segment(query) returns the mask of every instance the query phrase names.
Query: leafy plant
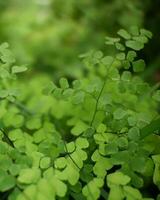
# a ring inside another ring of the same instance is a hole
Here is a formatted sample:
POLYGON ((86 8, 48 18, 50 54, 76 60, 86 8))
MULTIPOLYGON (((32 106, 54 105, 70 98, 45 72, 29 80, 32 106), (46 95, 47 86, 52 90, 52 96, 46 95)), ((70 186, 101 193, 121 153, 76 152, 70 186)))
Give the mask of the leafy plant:
MULTIPOLYGON (((1 111, 1 122, 2 130, 0 144, 0 191, 3 199, 16 200, 35 200, 72 199, 81 200, 85 199, 90 200, 96 199, 121 200, 127 199, 128 200, 149 200, 159 198, 160 176, 159 166, 160 150, 159 151, 160 138, 159 134, 160 128, 160 121, 159 114, 157 110, 159 99, 159 90, 155 87, 151 86, 140 78, 139 73, 145 69, 145 62, 138 55, 138 51, 140 51, 152 36, 150 32, 144 29, 139 29, 135 26, 128 32, 122 29, 118 32, 118 38, 106 37, 106 45, 112 45, 116 50, 115 56, 111 55, 105 55, 100 51, 92 51, 80 56, 83 58, 84 68, 86 72, 81 80, 75 80, 72 82, 63 77, 59 80, 59 84, 56 84, 43 77, 38 78, 27 84, 30 90, 24 91, 24 85, 17 85, 22 92, 21 96, 17 96, 16 103, 12 104, 5 98, 0 106, 1 111), (48 82, 43 91, 44 95, 41 92, 41 87, 48 82), (151 186, 154 194, 148 190, 151 186)), ((11 66, 8 71, 13 75, 27 69, 11 66)), ((3 48, 2 54, 5 52, 3 48)))

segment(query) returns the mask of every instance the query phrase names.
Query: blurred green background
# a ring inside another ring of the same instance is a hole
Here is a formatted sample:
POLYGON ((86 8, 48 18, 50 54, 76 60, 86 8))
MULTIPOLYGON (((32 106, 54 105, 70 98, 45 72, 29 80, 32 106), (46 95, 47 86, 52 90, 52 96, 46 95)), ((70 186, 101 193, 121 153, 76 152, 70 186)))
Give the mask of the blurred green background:
POLYGON ((92 49, 99 49, 110 52, 110 49, 104 45, 105 35, 114 36, 118 29, 121 28, 129 29, 130 26, 135 25, 146 28, 153 32, 154 37, 146 47, 144 51, 140 53, 147 63, 147 69, 144 75, 145 78, 154 82, 159 81, 160 79, 160 53, 159 49, 160 43, 160 1, 158 0, 75 0, 0 0, 0 42, 8 41, 19 63, 27 63, 32 73, 45 73, 56 79, 62 76, 66 76, 70 78, 80 77, 82 73, 82 65, 80 60, 77 56, 92 49))

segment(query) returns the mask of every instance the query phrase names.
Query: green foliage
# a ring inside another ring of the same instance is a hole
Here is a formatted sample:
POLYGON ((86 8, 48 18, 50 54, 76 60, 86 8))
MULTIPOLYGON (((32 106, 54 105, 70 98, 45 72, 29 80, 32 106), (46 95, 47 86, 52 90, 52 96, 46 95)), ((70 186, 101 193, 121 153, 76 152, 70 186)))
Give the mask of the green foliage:
POLYGON ((144 70, 145 62, 139 57, 137 53, 151 37, 151 33, 146 30, 134 27, 129 31, 122 29, 118 32, 118 38, 106 37, 106 44, 115 47, 115 55, 107 55, 100 51, 92 51, 86 54, 82 55, 84 67, 86 74, 79 80, 70 80, 66 78, 61 78, 58 83, 52 83, 45 75, 29 80, 27 86, 29 89, 26 90, 26 84, 22 84, 19 80, 15 80, 15 75, 26 70, 24 66, 17 67, 6 44, 1 45, 1 67, 7 71, 8 75, 0 78, 1 89, 0 120, 0 190, 2 197, 11 200, 32 200, 75 199, 81 200, 86 199, 91 200, 93 199, 126 200, 144 200, 158 198, 160 183, 160 149, 159 151, 160 138, 159 134, 160 130, 159 115, 157 110, 159 99, 159 91, 144 81, 138 74, 144 70), (158 189, 154 195, 148 191, 148 187, 153 187, 153 183, 158 189), (13 86, 21 91, 18 96, 14 95, 13 86), (8 95, 16 97, 15 101, 8 101, 8 95))

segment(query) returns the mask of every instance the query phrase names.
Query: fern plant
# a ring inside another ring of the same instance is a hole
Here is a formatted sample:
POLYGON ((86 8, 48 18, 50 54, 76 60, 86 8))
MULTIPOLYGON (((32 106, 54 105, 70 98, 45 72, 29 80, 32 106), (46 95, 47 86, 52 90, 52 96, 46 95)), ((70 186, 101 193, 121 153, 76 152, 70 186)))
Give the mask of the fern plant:
POLYGON ((160 151, 159 149, 160 139, 159 135, 160 125, 159 113, 157 111, 158 104, 160 97, 159 84, 153 87, 140 78, 139 74, 145 69, 145 64, 144 60, 139 58, 138 53, 153 35, 145 29, 139 29, 134 27, 128 32, 122 29, 117 33, 118 37, 114 38, 106 37, 106 44, 115 47, 116 51, 115 56, 105 55, 101 51, 91 52, 82 55, 84 66, 84 78, 70 82, 65 78, 61 78, 58 85, 51 82, 44 88, 43 92, 47 97, 36 91, 39 84, 39 79, 35 80, 32 84, 28 93, 33 95, 29 95, 25 93, 16 99, 25 103, 25 110, 20 106, 18 107, 14 104, 9 104, 6 100, 3 109, 8 111, 1 114, 1 120, 10 144, 2 134, 0 144, 0 191, 3 199, 16 200, 48 200, 59 199, 94 200, 98 199, 119 200, 149 200, 159 198, 160 178, 160 151), (147 189, 151 187, 154 189, 154 194, 147 189))

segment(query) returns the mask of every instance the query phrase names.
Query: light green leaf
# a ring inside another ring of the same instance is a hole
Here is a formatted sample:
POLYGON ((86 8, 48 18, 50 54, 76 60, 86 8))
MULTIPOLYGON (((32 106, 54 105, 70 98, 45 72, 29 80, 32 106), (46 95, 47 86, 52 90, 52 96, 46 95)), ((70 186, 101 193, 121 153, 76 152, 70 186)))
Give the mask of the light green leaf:
POLYGON ((138 41, 144 43, 144 44, 148 42, 148 38, 145 36, 136 36, 138 37, 133 37, 133 40, 138 41))
POLYGON ((132 77, 132 76, 131 72, 127 71, 125 71, 122 73, 121 80, 126 81, 130 81, 132 77))
POLYGON ((66 146, 67 150, 66 148, 67 152, 71 153, 75 150, 76 146, 75 148, 75 143, 73 141, 66 144, 66 146))
POLYGON ((0 90, 0 98, 5 98, 9 95, 7 90, 0 90))
POLYGON ((49 167, 51 163, 51 158, 49 157, 43 157, 45 158, 41 158, 40 161, 40 167, 41 169, 45 169, 49 167))
POLYGON ((118 42, 118 43, 115 44, 115 46, 118 50, 123 51, 125 50, 125 46, 122 44, 118 42))
POLYGON ((56 87, 56 86, 53 82, 49 82, 48 85, 43 88, 43 91, 42 91, 44 95, 50 95, 56 87))
POLYGON ((107 183, 110 188, 112 185, 127 185, 131 180, 131 178, 130 177, 126 175, 121 172, 114 172, 114 173, 107 175, 107 183))
POLYGON ((135 57, 136 59, 137 53, 134 51, 128 51, 127 56, 127 60, 131 62, 134 60, 135 57))
POLYGON ((124 186, 124 189, 123 187, 125 194, 125 195, 127 198, 128 199, 133 199, 137 200, 142 199, 142 196, 138 189, 134 188, 130 186, 124 186))
POLYGON ((23 169, 21 170, 17 180, 21 183, 26 184, 30 184, 35 183, 40 179, 41 173, 40 169, 36 168, 26 168, 28 169, 23 169))
POLYGON ((151 39, 153 35, 152 32, 149 31, 145 29, 140 29, 140 32, 141 34, 146 36, 151 39))
POLYGON ((100 187, 102 187, 103 183, 103 179, 97 178, 95 178, 87 184, 82 190, 83 195, 85 196, 87 200, 97 200, 100 196, 100 187))
POLYGON ((83 91, 79 91, 77 92, 73 95, 73 99, 72 100, 73 104, 80 104, 84 102, 85 94, 83 91))
POLYGON ((138 51, 144 48, 144 44, 142 42, 131 40, 127 40, 129 41, 125 41, 127 42, 125 43, 127 47, 128 47, 134 50, 138 51))
POLYGON ((117 59, 123 61, 121 60, 125 60, 125 53, 118 53, 116 56, 117 59))
POLYGON ((109 197, 108 195, 108 200, 116 200, 114 199, 119 200, 123 200, 124 198, 124 193, 122 187, 121 187, 118 185, 114 185, 110 188, 109 197))
POLYGON ((105 124, 101 123, 97 128, 97 132, 100 133, 104 133, 105 132, 107 128, 105 124))
POLYGON ((65 158, 63 157, 59 157, 61 158, 57 158, 55 161, 55 167, 61 169, 65 168, 65 167, 67 164, 67 162, 65 158))
POLYGON ((121 29, 116 33, 125 39, 130 39, 131 37, 131 36, 126 30, 122 29, 121 29))
POLYGON ((89 143, 87 139, 85 138, 79 137, 75 140, 77 141, 75 142, 77 147, 82 148, 80 149, 87 148, 89 145, 89 143))
POLYGON ((93 56, 95 59, 99 59, 103 57, 103 55, 102 51, 96 51, 93 56))
POLYGON ((13 66, 12 69, 12 74, 21 73, 26 71, 27 69, 27 67, 25 66, 13 66))
POLYGON ((41 119, 38 117, 34 117, 32 118, 26 122, 26 127, 31 130, 35 129, 39 129, 41 126, 41 119))
POLYGON ((84 132, 88 127, 84 122, 80 121, 79 120, 71 130, 71 132, 72 134, 77 136, 84 132))
POLYGON ((59 82, 60 86, 62 89, 65 89, 69 88, 69 84, 67 79, 65 78, 61 78, 59 82))
POLYGON ((114 58, 111 56, 106 56, 100 61, 105 65, 110 66, 113 62, 114 58))

